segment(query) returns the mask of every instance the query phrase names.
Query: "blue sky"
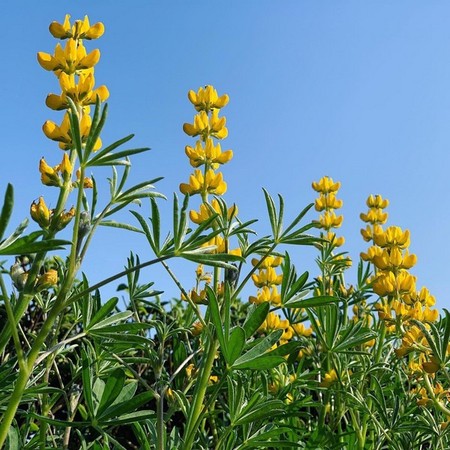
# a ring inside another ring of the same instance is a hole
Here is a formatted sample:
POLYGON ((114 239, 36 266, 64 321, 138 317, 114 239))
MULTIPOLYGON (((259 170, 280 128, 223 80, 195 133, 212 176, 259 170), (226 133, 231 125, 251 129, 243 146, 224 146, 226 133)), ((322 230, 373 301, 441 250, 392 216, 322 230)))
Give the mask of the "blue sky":
MULTIPOLYGON (((56 43, 47 30, 51 20, 62 21, 67 12, 76 20, 88 14, 92 22, 103 21, 107 30, 103 37, 86 45, 101 50, 102 56, 96 68, 96 84, 106 84, 110 91, 109 118, 102 137, 105 144, 135 132, 133 146, 151 146, 151 153, 135 156, 132 172, 135 182, 160 176, 166 177, 156 187, 170 198, 191 172, 183 147, 195 141, 182 132, 182 123, 191 121, 195 111, 186 98, 187 91, 209 83, 230 96, 230 103, 224 110, 230 134, 221 147, 233 149, 235 157, 223 170, 228 186, 226 201, 238 203, 241 219, 261 218, 256 228, 263 234, 268 230, 261 187, 286 198, 288 218, 316 198, 310 183, 326 174, 342 182, 340 196, 344 201, 344 223, 341 232, 346 238, 345 250, 355 259, 366 246, 359 234, 359 213, 366 210, 365 199, 369 193, 378 193, 389 199, 389 224, 411 229, 411 251, 418 255, 418 263, 412 272, 418 276, 418 287, 426 285, 437 298, 439 307, 448 307, 450 200, 448 193, 450 141, 450 2, 441 1, 281 1, 257 0, 219 2, 201 1, 95 1, 75 0, 17 1, 3 4, 4 18, 0 32, 0 48, 3 59, 0 77, 2 160, 0 167, 1 190, 11 181, 16 187, 15 223, 27 216, 30 203, 43 194, 50 206, 56 192, 40 183, 37 167, 42 155, 51 164, 58 164, 62 155, 58 147, 43 136, 41 125, 48 119, 59 121, 62 116, 49 110, 43 103, 48 92, 60 93, 56 78, 36 64, 37 51, 52 52, 56 43)), ((142 238, 115 230, 101 229, 88 255, 84 269, 93 283, 121 269, 130 250, 138 252, 142 260, 152 257, 142 238)), ((291 251, 300 268, 312 268, 313 252, 301 248, 291 251)), ((157 270, 145 272, 147 279, 158 279, 157 287, 166 291, 169 297, 178 293, 157 270)), ((101 191, 107 192, 107 171, 94 172, 101 191)), ((194 267, 175 266, 181 278, 189 281, 194 267)), ((160 205, 169 230, 170 203, 160 205)), ((147 215, 146 204, 139 211, 147 215)))

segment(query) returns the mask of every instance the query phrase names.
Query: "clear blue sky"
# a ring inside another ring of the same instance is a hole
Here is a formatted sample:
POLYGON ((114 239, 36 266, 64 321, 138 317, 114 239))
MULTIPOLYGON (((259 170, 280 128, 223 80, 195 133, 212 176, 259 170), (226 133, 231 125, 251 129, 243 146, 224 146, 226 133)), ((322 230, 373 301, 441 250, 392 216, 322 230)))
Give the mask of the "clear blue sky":
MULTIPOLYGON (((355 259, 366 246, 360 236, 359 212, 366 210, 365 199, 369 193, 379 193, 390 199, 390 224, 411 229, 411 251, 418 255, 418 263, 413 271, 418 277, 418 287, 426 285, 437 298, 439 307, 448 307, 450 202, 448 191, 450 150, 450 1, 283 1, 255 0, 218 2, 204 1, 167 1, 47 0, 43 2, 17 0, 3 3, 3 19, 0 31, 0 49, 3 56, 0 78, 2 162, 0 166, 1 190, 11 181, 16 186, 15 222, 27 216, 30 202, 43 194, 50 205, 56 192, 40 184, 37 166, 42 155, 51 164, 57 164, 63 155, 55 144, 45 138, 40 128, 47 119, 59 121, 61 116, 44 107, 45 96, 59 89, 54 76, 40 68, 35 59, 38 51, 52 52, 56 42, 47 31, 50 21, 62 21, 68 12, 74 20, 88 14, 92 22, 102 21, 107 29, 104 37, 87 45, 100 48, 102 56, 96 70, 97 84, 106 84, 110 91, 110 113, 103 137, 104 144, 135 132, 134 146, 151 146, 152 152, 135 157, 132 172, 136 182, 158 176, 166 177, 157 187, 170 198, 180 183, 187 181, 191 169, 184 154, 184 146, 194 141, 182 132, 182 124, 192 120, 194 111, 186 97, 187 91, 209 83, 230 96, 230 104, 222 111, 227 116, 229 135, 222 147, 233 149, 235 157, 223 170, 228 186, 227 201, 238 203, 241 219, 259 218, 266 224, 262 187, 285 196, 290 217, 316 197, 310 183, 326 174, 342 182, 345 248, 355 259)), ((122 268, 130 249, 139 253, 143 261, 150 255, 142 238, 116 230, 102 229, 88 256, 85 269, 93 283, 122 268)), ((293 251, 301 271, 302 265, 310 269, 313 252, 293 251)), ((149 278, 158 277, 157 287, 174 296, 177 291, 155 272, 145 272, 149 278)), ((106 193, 108 172, 95 171, 100 188, 106 193)), ((190 268, 179 276, 189 279, 190 268)), ((171 208, 163 204, 166 217, 171 208)))

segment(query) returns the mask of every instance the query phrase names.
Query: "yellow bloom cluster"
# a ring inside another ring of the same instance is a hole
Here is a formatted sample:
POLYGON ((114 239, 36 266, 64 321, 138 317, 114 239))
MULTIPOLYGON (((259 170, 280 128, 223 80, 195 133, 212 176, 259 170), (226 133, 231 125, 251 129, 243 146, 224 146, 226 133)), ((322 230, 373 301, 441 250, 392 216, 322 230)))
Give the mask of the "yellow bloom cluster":
MULTIPOLYGON (((73 25, 70 24, 70 16, 66 15, 64 23, 53 22, 50 26, 50 32, 56 38, 67 41, 64 48, 58 42, 53 55, 39 51, 37 56, 39 64, 46 70, 54 72, 60 82, 61 94, 48 94, 46 101, 47 106, 54 110, 69 110, 69 97, 77 108, 81 135, 84 143, 89 133, 91 124, 89 113, 89 105, 95 104, 97 98, 104 102, 109 96, 109 92, 106 86, 101 86, 95 90, 94 67, 100 59, 100 52, 97 48, 88 54, 82 40, 98 39, 104 32, 104 27, 101 22, 91 26, 87 15, 83 21, 79 20, 75 21, 73 25)), ((69 150, 73 148, 69 117, 66 113, 60 126, 51 121, 47 121, 43 126, 44 133, 48 138, 59 142, 60 149, 69 150)), ((96 141, 95 150, 101 147, 101 141, 96 141)))
POLYGON ((251 303, 259 304, 263 302, 269 302, 275 306, 279 306, 281 303, 281 297, 277 288, 282 282, 282 275, 277 273, 275 268, 279 266, 282 262, 282 258, 279 256, 268 256, 261 260, 254 258, 252 260, 252 264, 255 268, 258 264, 258 273, 252 274, 252 279, 255 285, 258 289, 257 295, 248 297, 251 303))
POLYGON ((380 230, 380 226, 386 223, 388 217, 388 213, 383 210, 389 205, 389 201, 387 199, 383 199, 381 195, 377 194, 378 195, 370 195, 367 199, 366 203, 369 209, 367 213, 360 213, 360 219, 368 224, 365 229, 361 229, 361 233, 365 241, 368 242, 372 240, 373 235, 375 231, 380 230))
POLYGON ((302 336, 309 337, 312 333, 312 328, 307 328, 302 324, 297 324, 291 325, 288 319, 282 319, 279 315, 274 312, 270 312, 264 321, 257 330, 261 333, 269 333, 273 331, 279 330, 283 330, 283 334, 281 335, 280 339, 276 345, 282 345, 286 343, 296 336, 302 336))
POLYGON ((439 316, 438 310, 432 309, 436 300, 424 286, 418 291, 416 285, 416 277, 408 272, 417 262, 417 256, 408 252, 408 248, 410 244, 410 232, 395 226, 390 226, 384 230, 382 225, 386 223, 387 214, 382 210, 388 206, 389 202, 378 195, 367 198, 368 213, 360 216, 363 221, 369 224, 365 229, 361 230, 364 240, 374 244, 365 253, 361 253, 361 258, 372 263, 375 268, 375 274, 372 280, 373 291, 380 297, 380 301, 374 305, 379 317, 384 322, 388 332, 399 331, 402 335, 401 346, 395 350, 398 357, 402 357, 413 350, 417 350, 419 354, 419 360, 410 359, 410 370, 413 372, 422 370, 429 373, 435 372, 439 367, 428 345, 422 330, 414 321, 419 321, 425 324, 435 322, 439 316))
MULTIPOLYGON (((258 267, 258 273, 252 274, 252 279, 255 285, 258 289, 256 296, 249 296, 249 302, 255 304, 260 304, 264 302, 268 302, 277 307, 281 306, 282 300, 277 286, 281 285, 283 279, 283 275, 276 272, 276 268, 280 266, 282 262, 282 257, 270 255, 262 259, 253 258, 251 262, 254 267, 258 267)), ((295 337, 303 336, 308 338, 312 333, 312 328, 306 328, 303 323, 292 323, 287 319, 282 319, 276 312, 270 312, 258 330, 261 333, 267 333, 277 330, 284 330, 277 345, 282 345, 295 337)))
POLYGON ((73 207, 68 211, 62 211, 55 219, 54 213, 54 209, 49 209, 46 204, 44 199, 41 195, 38 200, 32 203, 30 209, 30 214, 33 220, 42 228, 47 230, 54 220, 54 228, 57 230, 61 230, 66 227, 75 214, 75 208, 73 207))
POLYGON ((198 112, 195 116, 193 124, 185 123, 183 127, 186 134, 193 137, 199 137, 194 147, 186 146, 185 152, 192 166, 196 168, 203 166, 203 170, 196 169, 189 179, 189 183, 180 183, 180 191, 184 194, 194 195, 199 193, 206 204, 208 194, 222 195, 226 192, 227 187, 221 172, 216 172, 219 166, 226 163, 232 159, 233 153, 230 149, 223 152, 219 143, 215 144, 213 138, 220 140, 226 138, 228 134, 225 117, 219 117, 219 112, 222 107, 226 106, 229 100, 228 95, 218 96, 217 91, 209 85, 204 88, 200 87, 197 93, 191 90, 188 94, 188 98, 198 112))
MULTIPOLYGON (((221 213, 221 209, 218 200, 214 198, 210 203, 201 203, 199 212, 191 210, 189 215, 192 222, 199 224, 204 222, 209 219, 212 215, 221 213)), ((231 220, 238 215, 238 209, 236 205, 234 205, 227 209, 227 216, 228 220, 231 220)))
MULTIPOLYGON (((48 165, 44 158, 40 159, 39 168, 42 183, 47 186, 54 186, 59 188, 70 189, 80 183, 80 174, 77 170, 77 181, 72 182, 76 156, 74 140, 72 133, 69 98, 74 104, 76 109, 76 118, 82 147, 86 144, 91 130, 92 122, 89 105, 96 103, 98 97, 102 102, 107 99, 109 95, 108 89, 104 86, 94 89, 94 67, 100 59, 100 52, 97 48, 88 54, 82 40, 98 39, 104 32, 104 27, 101 22, 91 26, 87 16, 82 20, 78 20, 71 24, 69 15, 66 15, 63 23, 53 22, 49 28, 50 32, 55 38, 66 41, 64 48, 59 42, 55 47, 54 54, 39 52, 37 56, 38 62, 45 70, 52 71, 58 79, 61 89, 61 94, 48 94, 46 101, 47 106, 54 110, 66 110, 60 126, 51 120, 46 121, 42 128, 45 135, 50 139, 59 143, 60 149, 66 151, 60 164, 53 166, 48 165)), ((32 217, 44 230, 51 226, 57 230, 63 228, 74 215, 73 207, 69 212, 62 211, 55 218, 52 210, 48 209, 42 196, 38 202, 34 202, 30 208, 32 217)), ((84 177, 83 184, 84 188, 93 187, 92 178, 84 177)), ((102 144, 99 136, 93 146, 93 150, 98 150, 102 144)))
POLYGON ((335 232, 331 229, 338 228, 342 225, 343 219, 343 215, 337 215, 335 211, 341 208, 343 204, 343 200, 337 199, 336 194, 340 187, 340 182, 334 182, 332 178, 325 176, 317 182, 312 182, 312 188, 319 193, 319 197, 315 201, 315 210, 321 213, 316 225, 327 232, 320 235, 336 247, 343 245, 345 241, 344 237, 337 237, 335 232))

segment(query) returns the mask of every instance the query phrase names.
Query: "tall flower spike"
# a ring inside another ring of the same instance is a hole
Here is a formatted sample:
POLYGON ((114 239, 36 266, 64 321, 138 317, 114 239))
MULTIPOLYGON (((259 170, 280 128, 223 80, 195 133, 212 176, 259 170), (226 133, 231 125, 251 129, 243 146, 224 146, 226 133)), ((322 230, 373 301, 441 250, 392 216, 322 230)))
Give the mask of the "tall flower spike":
MULTIPOLYGON (((189 91, 188 97, 199 113, 195 115, 193 124, 186 123, 182 126, 186 134, 193 137, 199 136, 194 147, 186 146, 185 152, 192 166, 197 167, 204 166, 203 171, 196 169, 189 179, 189 183, 180 183, 180 191, 184 194, 194 195, 201 194, 203 202, 207 204, 207 194, 223 195, 226 191, 227 186, 223 179, 222 173, 216 171, 219 167, 232 159, 233 154, 231 150, 222 152, 220 144, 214 144, 214 139, 224 139, 228 134, 225 117, 219 117, 219 109, 227 104, 229 99, 227 95, 218 96, 217 92, 211 85, 203 88, 199 88, 198 92, 189 91)), ((192 215, 198 219, 199 215, 194 211, 192 215)))
POLYGON ((342 225, 343 219, 343 215, 336 215, 335 211, 341 208, 343 204, 343 200, 337 199, 336 194, 340 187, 340 182, 334 182, 332 178, 325 176, 317 182, 312 182, 312 188, 319 193, 319 197, 315 201, 315 207, 316 211, 321 212, 319 219, 316 223, 318 227, 325 231, 325 233, 321 233, 321 237, 328 240, 334 247, 342 246, 345 241, 344 237, 337 237, 333 230, 333 229, 338 228, 342 225))

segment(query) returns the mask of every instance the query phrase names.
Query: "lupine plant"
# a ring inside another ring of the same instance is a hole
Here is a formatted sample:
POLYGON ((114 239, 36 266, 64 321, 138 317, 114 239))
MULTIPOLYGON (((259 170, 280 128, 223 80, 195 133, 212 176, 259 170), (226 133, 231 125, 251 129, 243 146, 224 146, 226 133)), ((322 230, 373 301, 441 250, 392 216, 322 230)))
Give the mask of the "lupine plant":
POLYGON ((410 232, 387 224, 389 202, 378 194, 367 198, 368 211, 360 216, 363 222, 360 261, 353 261, 345 251, 345 239, 337 232, 343 223, 338 183, 326 176, 311 185, 318 196, 288 223, 284 221, 285 199, 263 190, 268 215, 257 219, 267 224, 267 234, 260 237, 251 229, 256 220, 240 220, 237 203, 224 200, 227 188, 221 168, 232 160, 233 152, 221 146, 228 133, 222 111, 230 101, 209 84, 187 94, 195 110, 193 122, 182 126, 187 136, 185 154, 193 170, 171 201, 173 222, 169 230, 162 225, 160 210, 165 197, 153 188, 159 177, 130 186, 131 162, 148 148, 123 149, 133 135, 105 146, 100 138, 107 116, 108 88, 95 86, 94 72, 101 51, 84 47, 104 33, 103 23, 90 24, 88 18, 71 22, 69 14, 62 23, 52 22, 50 32, 58 41, 53 54, 38 52, 38 64, 55 76, 61 93, 47 95, 46 106, 62 113, 59 125, 49 120, 42 125, 45 136, 58 144, 51 162, 40 159, 38 172, 49 194, 32 201, 28 211, 35 231, 27 232, 28 219, 7 235, 14 202, 14 186, 6 186, 0 217, 0 255, 5 258, 0 275, 0 449, 57 449, 232 450, 293 448, 308 449, 450 449, 450 343, 450 314, 434 309, 435 299, 425 286, 419 289, 412 271, 418 257, 409 252, 410 232), (136 233, 154 255, 147 262, 131 252, 123 271, 93 285, 81 269, 95 235, 103 226, 116 227, 120 233, 136 233), (177 298, 165 298, 162 286, 142 276, 141 268, 161 265, 174 282, 177 298), (294 256, 302 253, 303 246, 312 246, 317 252, 317 270, 312 275, 296 266, 294 256), (181 258, 192 275, 192 284, 183 286, 171 262, 181 258), (118 308, 118 297, 104 298, 101 289, 112 282, 126 299, 126 307, 118 308), (95 167, 109 167, 111 175, 106 184, 96 180, 95 167), (346 272, 354 270, 353 285, 345 281, 346 272), (109 184, 109 197, 102 199, 103 185, 109 184), (129 221, 117 212, 130 208, 129 221))

